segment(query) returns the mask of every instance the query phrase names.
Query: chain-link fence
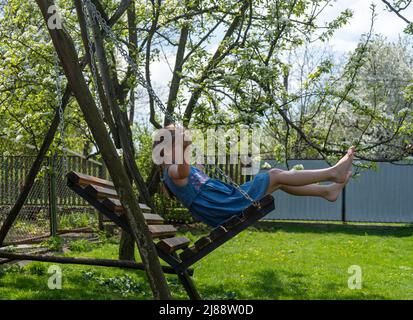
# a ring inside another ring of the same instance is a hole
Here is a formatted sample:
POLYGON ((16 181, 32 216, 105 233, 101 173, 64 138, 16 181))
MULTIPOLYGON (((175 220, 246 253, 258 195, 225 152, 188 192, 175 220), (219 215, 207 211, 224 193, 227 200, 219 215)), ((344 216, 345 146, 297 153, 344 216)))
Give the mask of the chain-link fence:
MULTIPOLYGON (((33 239, 45 237, 67 231, 75 231, 98 226, 98 218, 96 213, 87 203, 68 188, 66 184, 66 174, 61 156, 45 157, 41 170, 37 176, 36 180, 24 205, 6 238, 5 243, 11 243, 22 242, 33 239)), ((0 227, 15 203, 24 183, 25 178, 35 158, 34 156, 0 156, 0 227)), ((67 156, 68 171, 73 170, 99 177, 106 178, 106 170, 101 163, 75 156, 67 156)))

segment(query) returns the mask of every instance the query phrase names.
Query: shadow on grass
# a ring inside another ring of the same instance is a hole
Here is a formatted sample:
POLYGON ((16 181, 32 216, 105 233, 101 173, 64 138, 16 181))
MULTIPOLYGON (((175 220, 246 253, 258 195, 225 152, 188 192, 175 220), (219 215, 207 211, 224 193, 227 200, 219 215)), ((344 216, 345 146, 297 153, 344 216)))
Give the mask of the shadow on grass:
POLYGON ((290 233, 311 233, 315 234, 332 233, 337 233, 362 236, 366 235, 398 237, 409 237, 413 236, 413 227, 407 226, 393 227, 395 226, 375 226, 353 225, 341 225, 329 224, 284 222, 268 221, 261 221, 254 225, 254 230, 265 232, 274 232, 279 230, 290 233))
POLYGON ((41 275, 33 275, 25 273, 16 273, 0 278, 0 287, 6 290, 7 299, 53 300, 118 300, 141 299, 151 299, 151 292, 148 285, 143 277, 137 277, 133 280, 123 284, 122 279, 114 275, 96 274, 99 278, 86 279, 83 273, 79 272, 74 274, 72 270, 69 274, 63 273, 62 289, 52 290, 48 287, 49 274, 41 275), (18 293, 25 293, 21 295, 18 293))
POLYGON ((248 289, 244 291, 238 290, 238 286, 234 286, 230 288, 225 288, 223 284, 217 285, 204 285, 200 288, 200 292, 203 298, 208 299, 249 299, 272 300, 286 299, 303 300, 359 300, 363 299, 372 300, 384 300, 389 298, 381 295, 365 293, 365 290, 361 291, 355 290, 350 293, 341 293, 342 285, 335 283, 323 283, 320 289, 320 284, 318 284, 318 292, 315 293, 309 289, 310 284, 306 278, 305 274, 294 272, 277 272, 273 270, 264 270, 252 274, 253 280, 241 286, 248 289))
MULTIPOLYGON (((259 221, 254 226, 249 228, 248 230, 255 230, 265 232, 275 232, 279 230, 292 233, 311 233, 315 234, 332 233, 339 233, 353 235, 371 235, 375 236, 408 237, 413 236, 413 225, 404 226, 372 225, 361 225, 321 223, 291 222, 267 221, 259 221)), ((209 233, 213 229, 203 224, 197 223, 198 224, 182 225, 178 226, 179 231, 184 233, 186 232, 190 233, 193 237, 203 236, 209 233)))

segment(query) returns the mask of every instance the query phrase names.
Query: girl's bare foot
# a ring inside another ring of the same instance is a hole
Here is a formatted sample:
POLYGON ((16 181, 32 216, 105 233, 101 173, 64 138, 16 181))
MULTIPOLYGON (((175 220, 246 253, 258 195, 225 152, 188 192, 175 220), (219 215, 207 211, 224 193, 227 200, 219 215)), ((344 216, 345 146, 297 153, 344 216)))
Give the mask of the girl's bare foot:
POLYGON ((347 179, 348 172, 351 171, 352 162, 354 158, 355 148, 356 147, 350 147, 346 155, 342 158, 339 161, 336 165, 332 167, 332 176, 331 181, 335 182, 339 184, 345 183, 347 179))
POLYGON ((344 182, 345 183, 335 183, 330 185, 325 188, 327 188, 327 192, 324 198, 329 201, 332 202, 336 201, 341 192, 344 187, 348 182, 351 176, 352 172, 350 171, 349 171, 344 182))

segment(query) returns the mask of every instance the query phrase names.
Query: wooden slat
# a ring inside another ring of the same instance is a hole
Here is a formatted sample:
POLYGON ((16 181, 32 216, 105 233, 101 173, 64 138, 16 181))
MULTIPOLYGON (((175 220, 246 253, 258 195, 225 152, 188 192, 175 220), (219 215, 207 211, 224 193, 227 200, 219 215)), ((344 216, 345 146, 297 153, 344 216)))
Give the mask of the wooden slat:
MULTIPOLYGON (((121 212, 123 211, 123 207, 121 203, 118 199, 111 198, 107 198, 103 200, 103 204, 110 210, 117 212, 121 212)), ((144 213, 149 213, 151 212, 151 208, 146 205, 147 204, 141 203, 139 205, 141 209, 144 213)))
POLYGON ((188 247, 190 240, 185 237, 175 237, 171 238, 163 239, 156 245, 165 252, 170 253, 174 252, 180 249, 182 249, 188 247))
POLYGON ((260 209, 254 208, 255 209, 250 208, 247 210, 247 215, 241 218, 242 222, 233 225, 231 221, 231 228, 227 229, 221 225, 211 231, 208 237, 211 239, 211 244, 203 246, 199 251, 195 246, 185 249, 180 255, 182 261, 179 267, 181 270, 192 265, 217 248, 227 241, 231 239, 239 233, 244 230, 269 213, 274 210, 275 206, 274 199, 271 195, 268 195, 259 200, 261 207, 260 209))
POLYGON ((223 226, 219 226, 215 228, 210 232, 209 237, 212 241, 214 241, 219 238, 224 236, 227 232, 227 231, 223 226))
POLYGON ((115 190, 95 185, 90 184, 85 187, 85 191, 91 196, 97 199, 112 198, 118 198, 118 196, 115 190))
POLYGON ((186 249, 179 255, 182 261, 186 260, 192 257, 197 254, 197 251, 195 247, 191 247, 186 249))
MULTIPOLYGON (((164 222, 164 220, 160 215, 156 214, 151 214, 151 208, 146 205, 147 204, 139 203, 139 205, 142 211, 147 224, 157 225, 165 223, 164 222)), ((108 209, 118 213, 120 213, 123 211, 123 207, 118 199, 109 198, 105 198, 104 200, 103 198, 102 204, 106 206, 108 209)))
MULTIPOLYGON (((253 205, 251 205, 245 209, 244 210, 241 218, 244 219, 253 219, 255 216, 260 215, 260 210, 253 205)), ((262 208, 264 208, 270 206, 274 204, 274 198, 270 195, 272 194, 268 194, 263 197, 263 198, 259 200, 259 202, 262 208)))
POLYGON ((170 225, 149 225, 148 227, 151 234, 153 238, 161 238, 172 237, 176 234, 177 230, 174 226, 170 225))
POLYGON ((212 241, 209 237, 205 236, 197 240, 194 244, 195 247, 197 251, 198 251, 210 244, 212 241))
MULTIPOLYGON (((144 213, 144 219, 145 219, 147 224, 156 225, 161 225, 164 223, 164 219, 160 216, 155 214, 148 214, 144 213)), ((112 221, 111 219, 105 216, 103 216, 102 221, 105 222, 112 221)))
POLYGON ((103 217, 102 218, 102 222, 106 222, 113 221, 111 219, 104 215, 102 215, 103 217))
POLYGON ((145 213, 143 214, 147 224, 157 225, 162 224, 164 223, 164 219, 160 216, 156 214, 145 213))
POLYGON ((109 198, 105 198, 102 203, 110 210, 113 211, 118 212, 122 212, 124 209, 121 203, 118 199, 109 198))
POLYGON ((241 223, 242 223, 243 220, 239 217, 235 215, 233 216, 222 224, 223 227, 228 230, 232 229, 232 228, 241 223))
POLYGON ((97 210, 103 214, 108 217, 115 223, 124 230, 130 233, 131 231, 129 225, 124 217, 108 209, 103 205, 102 200, 90 195, 91 194, 87 193, 83 187, 68 180, 68 187, 79 195, 85 200, 89 203, 97 210))
POLYGON ((111 181, 92 176, 73 171, 72 171, 68 173, 67 178, 71 180, 74 183, 78 184, 82 186, 86 186, 90 184, 91 184, 107 188, 114 189, 114 185, 111 181))

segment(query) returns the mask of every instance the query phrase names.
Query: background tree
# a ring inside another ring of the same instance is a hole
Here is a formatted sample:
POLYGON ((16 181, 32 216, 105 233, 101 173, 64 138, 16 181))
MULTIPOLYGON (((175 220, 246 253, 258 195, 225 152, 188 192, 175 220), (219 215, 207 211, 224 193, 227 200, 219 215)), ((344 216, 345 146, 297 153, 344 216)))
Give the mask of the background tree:
MULTIPOLYGON (((230 0, 184 1, 92 0, 102 16, 133 59, 140 66, 145 78, 162 98, 169 112, 177 114, 188 126, 202 129, 213 127, 253 126, 265 122, 269 140, 263 153, 282 161, 293 157, 320 158, 332 161, 343 154, 349 145, 356 143, 360 159, 379 161, 394 161, 404 159, 408 154, 406 148, 411 142, 411 83, 391 88, 378 81, 382 75, 398 77, 402 74, 410 82, 410 51, 400 43, 395 48, 374 36, 375 7, 372 8, 371 30, 363 36, 357 49, 347 57, 338 61, 329 52, 301 64, 291 59, 309 43, 328 40, 351 19, 352 11, 346 10, 326 24, 320 24, 317 18, 333 1, 230 0), (170 84, 164 92, 153 81, 153 66, 160 61, 166 61, 171 71, 170 84), (377 55, 377 49, 386 54, 384 59, 377 55)), ((9 138, 0 142, 10 152, 24 152, 15 142, 16 138, 23 144, 31 144, 37 148, 49 125, 56 106, 54 55, 51 42, 43 27, 40 13, 34 3, 21 0, 0 1, 0 135, 9 138)), ((104 67, 95 63, 99 71, 97 81, 93 81, 88 42, 85 38, 86 21, 73 0, 60 0, 59 4, 80 60, 87 83, 100 103, 106 126, 121 155, 127 158, 129 153, 120 147, 129 147, 140 163, 144 162, 139 156, 141 146, 148 147, 138 139, 141 132, 137 118, 147 114, 143 127, 149 124, 156 129, 167 123, 152 97, 139 86, 131 66, 124 61, 112 40, 97 37, 93 48, 106 60, 104 67), (125 129, 130 143, 126 146, 120 140, 120 129, 125 129)), ((71 98, 66 111, 66 144, 70 149, 99 158, 99 150, 75 100, 71 98)), ((148 181, 156 181, 155 168, 145 168, 144 176, 148 181)), ((408 2, 396 1, 400 8, 408 2)))

